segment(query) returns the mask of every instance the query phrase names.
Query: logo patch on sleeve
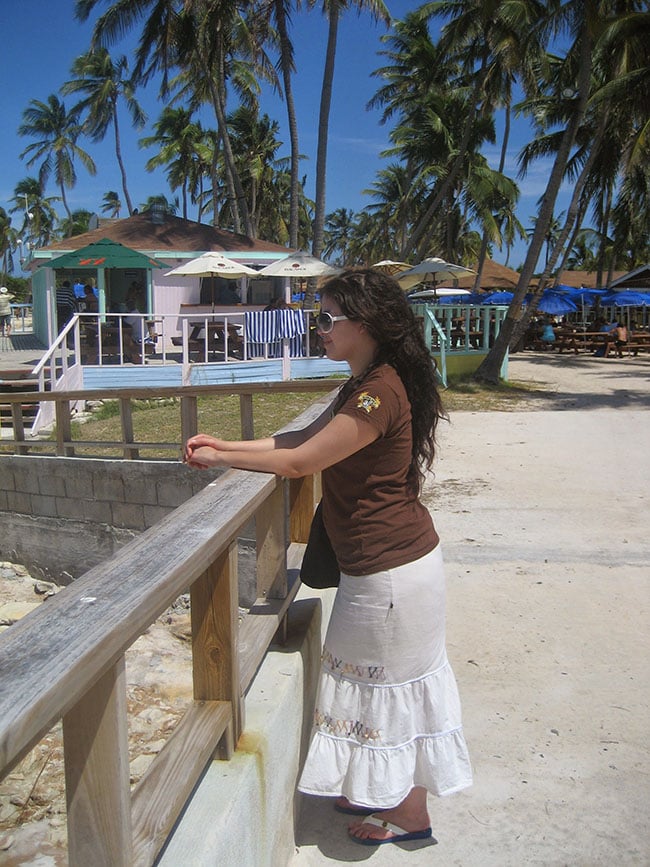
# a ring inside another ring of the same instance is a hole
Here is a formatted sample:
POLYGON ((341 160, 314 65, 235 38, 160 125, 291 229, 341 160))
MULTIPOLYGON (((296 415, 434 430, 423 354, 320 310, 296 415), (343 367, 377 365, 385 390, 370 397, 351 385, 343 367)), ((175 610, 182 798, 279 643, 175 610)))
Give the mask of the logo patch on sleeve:
POLYGON ((368 414, 373 410, 380 408, 381 402, 379 397, 372 397, 368 392, 364 392, 359 395, 357 403, 357 408, 365 410, 368 414))

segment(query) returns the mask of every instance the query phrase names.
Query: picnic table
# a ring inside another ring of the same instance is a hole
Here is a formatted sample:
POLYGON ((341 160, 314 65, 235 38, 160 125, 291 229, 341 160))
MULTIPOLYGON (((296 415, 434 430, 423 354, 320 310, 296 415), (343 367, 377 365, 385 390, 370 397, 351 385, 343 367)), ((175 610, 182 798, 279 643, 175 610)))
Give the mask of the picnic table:
MULTIPOLYGON (((242 358, 244 349, 244 339, 242 333, 242 327, 231 323, 226 324, 224 320, 208 320, 204 318, 199 321, 190 321, 190 330, 188 336, 188 349, 191 356, 195 356, 198 360, 213 357, 217 354, 242 358)), ((172 337, 172 344, 182 346, 182 337, 172 337)))
MULTIPOLYGON (((604 355, 608 356, 613 353, 619 353, 616 344, 616 331, 590 331, 578 329, 568 329, 564 328, 556 330, 556 340, 554 345, 560 355, 565 350, 572 351, 577 355, 580 351, 587 352, 594 352, 605 346, 604 355)), ((629 334, 628 343, 620 349, 630 355, 636 355, 641 351, 650 351, 650 332, 636 331, 629 334)))

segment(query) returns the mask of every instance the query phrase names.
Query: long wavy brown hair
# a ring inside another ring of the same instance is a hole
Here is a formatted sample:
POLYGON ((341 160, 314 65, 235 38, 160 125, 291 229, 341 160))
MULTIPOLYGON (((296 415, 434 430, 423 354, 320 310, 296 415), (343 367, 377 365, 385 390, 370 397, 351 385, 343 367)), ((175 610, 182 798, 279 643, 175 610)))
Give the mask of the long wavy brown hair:
POLYGON ((446 417, 439 392, 433 360, 425 343, 422 325, 415 316, 399 284, 392 278, 373 268, 346 270, 328 280, 321 290, 321 296, 326 296, 338 304, 343 314, 352 320, 362 322, 369 333, 378 343, 378 354, 373 364, 361 377, 350 380, 341 392, 339 402, 345 400, 351 389, 356 388, 360 380, 380 364, 387 363, 395 369, 403 383, 411 406, 412 420, 412 450, 408 481, 413 490, 419 491, 434 458, 436 429, 439 420, 446 417))

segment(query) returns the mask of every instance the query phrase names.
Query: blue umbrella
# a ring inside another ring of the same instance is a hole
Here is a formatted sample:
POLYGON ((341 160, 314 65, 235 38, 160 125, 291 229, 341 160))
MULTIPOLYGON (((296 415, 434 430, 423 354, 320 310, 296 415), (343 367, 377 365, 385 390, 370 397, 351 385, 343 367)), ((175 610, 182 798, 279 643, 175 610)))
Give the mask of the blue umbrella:
POLYGON ((601 297, 601 306, 637 307, 640 306, 650 306, 650 294, 646 293, 641 293, 630 291, 622 291, 618 292, 611 292, 601 297))
POLYGON ((485 305, 502 305, 506 306, 510 304, 514 297, 514 293, 506 291, 497 291, 485 296, 481 303, 485 305))
POLYGON ((596 298, 606 293, 606 289, 590 289, 582 287, 583 288, 574 288, 567 292, 568 295, 574 302, 589 306, 593 305, 596 298))
POLYGON ((545 290, 540 299, 537 308, 540 312, 551 315, 560 315, 577 311, 577 307, 574 301, 567 297, 565 293, 561 293, 553 290, 545 290))
POLYGON ((444 296, 438 299, 438 304, 451 305, 473 305, 482 303, 486 296, 482 293, 475 292, 475 293, 456 295, 444 296))

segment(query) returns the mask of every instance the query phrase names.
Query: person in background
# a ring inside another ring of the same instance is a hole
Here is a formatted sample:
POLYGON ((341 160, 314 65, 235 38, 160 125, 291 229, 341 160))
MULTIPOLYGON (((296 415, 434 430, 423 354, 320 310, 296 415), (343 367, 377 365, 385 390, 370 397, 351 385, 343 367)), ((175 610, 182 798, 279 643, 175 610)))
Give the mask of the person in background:
POLYGON ((594 354, 595 357, 607 357, 609 349, 609 343, 615 339, 615 332, 618 326, 618 322, 608 323, 603 319, 601 318, 596 321, 597 330, 604 335, 602 345, 599 345, 594 354))
POLYGON ((9 337, 11 333, 12 320, 11 301, 13 297, 5 286, 1 286, 0 289, 0 336, 9 337))
POLYGON ((265 311, 269 311, 279 309, 287 309, 289 306, 283 297, 275 297, 268 303, 264 309, 265 311))
POLYGON ((98 301, 93 288, 89 283, 84 286, 84 298, 85 312, 92 313, 98 312, 98 301))
POLYGON ((259 440, 228 442, 202 433, 187 440, 183 459, 190 467, 234 467, 296 478, 322 471, 322 515, 341 573, 323 651, 313 736, 298 788, 306 794, 333 797, 336 810, 356 816, 347 828, 352 839, 367 846, 430 838, 432 831, 427 806, 427 791, 443 796, 471 785, 471 769, 463 732, 457 686, 445 649, 445 577, 439 538, 429 512, 420 499, 421 486, 434 458, 436 426, 444 415, 431 357, 421 329, 397 281, 373 268, 347 270, 329 280, 322 289, 317 326, 328 359, 348 362, 352 374, 333 404, 307 428, 259 440))
POLYGON ((554 329, 552 320, 550 318, 545 321, 540 338, 545 349, 552 349, 556 339, 555 331, 554 329))
POLYGON ((627 347, 628 341, 628 330, 624 323, 618 322, 615 332, 615 344, 617 351, 618 358, 623 358, 623 348, 627 347))
POLYGON ((57 326, 59 334, 78 310, 77 300, 69 280, 65 280, 61 285, 56 288, 57 326))

